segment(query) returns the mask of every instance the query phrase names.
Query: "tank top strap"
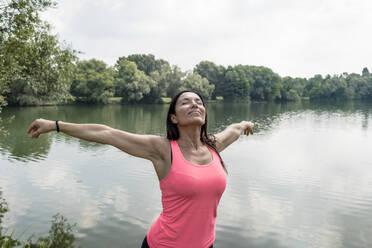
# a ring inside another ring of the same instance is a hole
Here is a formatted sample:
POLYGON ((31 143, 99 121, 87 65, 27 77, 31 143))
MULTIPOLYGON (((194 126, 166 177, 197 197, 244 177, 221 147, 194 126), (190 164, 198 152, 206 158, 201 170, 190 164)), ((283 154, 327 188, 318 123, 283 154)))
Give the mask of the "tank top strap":
POLYGON ((182 157, 182 154, 177 142, 177 140, 170 140, 171 145, 172 165, 174 161, 179 159, 181 154, 182 157))

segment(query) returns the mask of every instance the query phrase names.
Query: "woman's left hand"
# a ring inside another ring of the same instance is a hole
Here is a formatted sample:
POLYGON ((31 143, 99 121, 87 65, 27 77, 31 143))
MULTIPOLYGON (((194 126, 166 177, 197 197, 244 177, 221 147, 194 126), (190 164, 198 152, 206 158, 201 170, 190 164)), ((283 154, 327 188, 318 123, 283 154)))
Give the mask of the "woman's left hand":
POLYGON ((241 123, 243 127, 243 134, 248 136, 249 134, 253 134, 254 128, 254 123, 246 121, 242 121, 241 123))

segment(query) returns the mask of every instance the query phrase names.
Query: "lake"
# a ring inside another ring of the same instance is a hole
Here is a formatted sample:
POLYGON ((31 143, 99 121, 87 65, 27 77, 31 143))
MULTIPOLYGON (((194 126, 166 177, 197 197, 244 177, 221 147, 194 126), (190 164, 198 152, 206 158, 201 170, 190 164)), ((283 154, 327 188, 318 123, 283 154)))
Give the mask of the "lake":
MULTIPOLYGON (((215 248, 265 247, 372 247, 372 127, 372 102, 353 102, 251 103, 208 103, 208 132, 217 133, 230 124, 244 120, 256 122, 256 134, 241 138, 221 153, 228 170, 227 186, 219 205, 217 218, 215 248)), ((30 107, 6 107, 0 115, 8 135, 0 137, 0 191, 9 208, 2 221, 2 225, 8 232, 15 231, 14 236, 25 239, 31 235, 46 236, 50 228, 52 216, 60 212, 71 224, 76 223, 75 231, 76 243, 82 247, 139 247, 149 228, 161 212, 161 194, 157 177, 152 165, 149 161, 133 157, 113 147, 91 143, 67 136, 61 133, 52 132, 32 140, 26 135, 26 129, 35 118, 40 118, 81 123, 100 123, 130 132, 165 135, 165 122, 168 105, 125 105, 91 106, 80 105, 76 106, 30 107)))

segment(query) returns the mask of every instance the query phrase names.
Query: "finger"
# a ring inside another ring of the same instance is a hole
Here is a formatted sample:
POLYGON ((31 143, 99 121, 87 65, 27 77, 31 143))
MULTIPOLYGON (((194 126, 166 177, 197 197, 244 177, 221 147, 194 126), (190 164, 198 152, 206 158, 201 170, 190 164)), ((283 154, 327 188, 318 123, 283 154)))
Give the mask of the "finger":
POLYGON ((31 138, 33 138, 33 137, 36 131, 37 133, 38 129, 37 127, 34 127, 30 130, 29 134, 31 134, 31 138))
POLYGON ((35 124, 33 123, 32 123, 27 130, 28 135, 31 131, 31 130, 35 128, 35 124))
POLYGON ((36 129, 34 128, 28 130, 28 135, 29 133, 31 138, 36 129))
POLYGON ((40 134, 40 132, 36 131, 32 132, 32 133, 31 137, 34 138, 38 138, 40 134))

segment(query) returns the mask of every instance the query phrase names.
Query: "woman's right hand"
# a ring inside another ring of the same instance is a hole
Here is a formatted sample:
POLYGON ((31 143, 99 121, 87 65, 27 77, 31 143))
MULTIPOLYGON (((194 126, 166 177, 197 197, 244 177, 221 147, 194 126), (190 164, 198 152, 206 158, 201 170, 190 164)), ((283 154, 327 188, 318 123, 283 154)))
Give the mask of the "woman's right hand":
POLYGON ((37 138, 41 135, 40 134, 46 133, 51 131, 56 130, 56 125, 55 121, 47 120, 39 118, 40 119, 37 119, 33 122, 32 122, 27 131, 28 134, 31 134, 30 138, 37 138))

